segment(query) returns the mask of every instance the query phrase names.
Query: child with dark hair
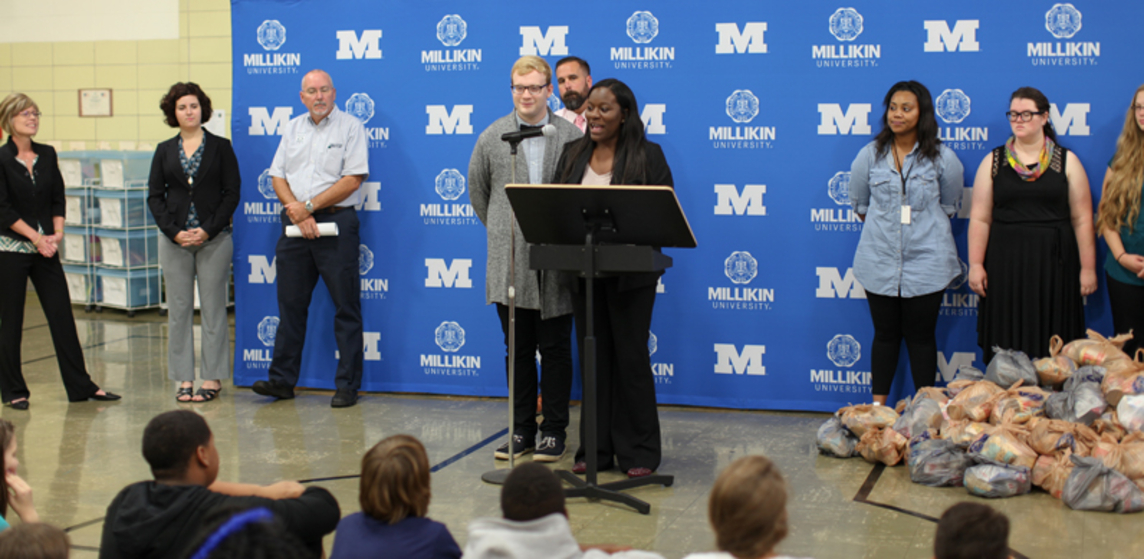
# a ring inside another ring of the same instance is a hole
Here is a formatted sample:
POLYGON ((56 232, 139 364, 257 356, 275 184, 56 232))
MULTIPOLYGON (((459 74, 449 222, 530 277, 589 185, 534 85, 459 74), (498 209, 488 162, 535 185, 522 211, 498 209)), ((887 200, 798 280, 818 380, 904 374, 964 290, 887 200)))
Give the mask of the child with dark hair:
POLYGON ((264 507, 278 517, 290 532, 304 543, 302 550, 307 557, 320 557, 322 537, 335 529, 340 513, 336 500, 327 490, 317 487, 304 488, 296 482, 286 481, 267 486, 228 483, 217 481, 220 461, 211 431, 202 417, 188 410, 176 410, 158 415, 145 427, 142 452, 150 466, 155 480, 131 484, 119 493, 108 508, 101 540, 100 559, 165 559, 182 556, 192 545, 210 511, 226 506, 242 509, 264 507))
POLYGON ((262 507, 244 510, 229 506, 215 511, 205 519, 206 528, 185 559, 303 559, 308 556, 302 543, 294 535, 287 531, 282 523, 269 509, 262 507))
POLYGON ((613 545, 581 546, 576 542, 568 522, 563 488, 560 480, 550 469, 536 462, 527 462, 516 467, 506 479, 501 492, 502 519, 486 518, 474 520, 469 527, 469 537, 464 554, 465 559, 530 559, 534 558, 557 559, 603 559, 609 557, 617 559, 663 559, 659 554, 613 545))
POLYGON ((414 437, 407 435, 395 435, 380 441, 363 456, 359 495, 362 512, 349 515, 338 524, 331 559, 418 559, 457 559, 461 557, 461 550, 445 525, 426 517, 430 499, 430 467, 424 446, 414 437))
POLYGON ((686 559, 789 559, 776 553, 776 546, 788 535, 787 494, 785 481, 777 466, 768 458, 761 456, 745 456, 734 461, 720 474, 711 490, 708 503, 708 517, 716 536, 716 543, 721 552, 691 554, 686 559))
POLYGON ((8 515, 9 506, 17 514, 23 523, 34 523, 39 521, 39 517, 33 503, 32 490, 25 480, 17 474, 19 462, 16 456, 18 447, 14 425, 6 419, 0 419, 0 476, 0 532, 5 531, 10 525, 5 519, 8 515))
POLYGON ((25 523, 7 530, 0 534, 0 558, 9 559, 69 559, 70 541, 66 533, 61 529, 51 525, 40 523, 25 523))
POLYGON ((1006 559, 1010 557, 1008 544, 1009 528, 1009 520, 1005 515, 984 504, 964 502, 952 506, 944 512, 939 521, 934 540, 934 559, 1006 559))

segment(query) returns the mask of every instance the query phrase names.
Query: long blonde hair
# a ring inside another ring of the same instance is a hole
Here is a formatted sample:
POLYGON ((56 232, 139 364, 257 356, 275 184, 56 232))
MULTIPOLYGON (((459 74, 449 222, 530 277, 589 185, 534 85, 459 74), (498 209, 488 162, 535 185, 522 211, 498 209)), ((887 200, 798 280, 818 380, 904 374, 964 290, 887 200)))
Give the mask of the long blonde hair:
POLYGON ((1136 121, 1135 112, 1136 99, 1144 89, 1142 84, 1133 95, 1127 113, 1124 126, 1117 142, 1117 149, 1109 169, 1109 180, 1099 205, 1096 227, 1098 231, 1109 230, 1118 231, 1126 225, 1132 230, 1140 213, 1141 185, 1144 180, 1144 132, 1136 121))

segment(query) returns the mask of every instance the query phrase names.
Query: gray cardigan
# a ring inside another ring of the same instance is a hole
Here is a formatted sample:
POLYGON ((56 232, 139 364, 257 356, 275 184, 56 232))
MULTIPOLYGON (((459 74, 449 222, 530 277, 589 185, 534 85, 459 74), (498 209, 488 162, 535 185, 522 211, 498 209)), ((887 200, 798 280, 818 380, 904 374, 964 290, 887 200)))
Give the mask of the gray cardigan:
MULTIPOLYGON (((510 238, 509 233, 512 211, 503 186, 512 181, 512 161, 509 144, 500 140, 501 135, 518 129, 514 114, 510 113, 494 122, 481 133, 474 148, 468 172, 468 183, 470 200, 476 214, 486 227, 488 252, 486 279, 486 303, 508 304, 510 238)), ((537 273, 529 268, 528 248, 518 224, 514 228, 516 246, 516 306, 541 311, 542 320, 572 313, 571 294, 559 278, 559 272, 540 271, 541 281, 537 281, 537 273)), ((566 143, 578 139, 582 134, 576 126, 556 116, 549 109, 549 123, 556 127, 556 135, 546 136, 542 183, 550 183, 554 180, 556 165, 566 143)), ((529 174, 523 150, 518 154, 516 176, 518 183, 527 183, 529 174)))

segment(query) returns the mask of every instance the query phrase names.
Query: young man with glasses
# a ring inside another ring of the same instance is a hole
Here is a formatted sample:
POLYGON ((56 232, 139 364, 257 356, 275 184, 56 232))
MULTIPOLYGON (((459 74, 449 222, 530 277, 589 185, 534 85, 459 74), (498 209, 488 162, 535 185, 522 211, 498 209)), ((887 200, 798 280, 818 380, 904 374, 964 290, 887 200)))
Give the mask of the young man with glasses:
POLYGON ((515 362, 514 386, 510 387, 514 408, 514 425, 511 440, 495 450, 496 459, 508 459, 510 452, 516 457, 535 451, 537 461, 554 462, 564 455, 572 372, 571 350, 572 308, 571 294, 555 272, 530 270, 528 246, 516 225, 503 185, 510 183, 546 184, 553 180, 556 164, 565 144, 583 135, 574 125, 552 113, 546 102, 552 91, 552 73, 548 64, 538 56, 524 56, 515 63, 510 74, 514 111, 492 123, 478 138, 470 162, 468 177, 471 204, 487 230, 488 255, 486 281, 486 303, 496 305, 507 345, 509 328, 509 289, 515 288, 515 354, 508 357, 515 362), (511 155, 510 144, 500 139, 503 134, 552 124, 554 132, 521 140, 516 159, 511 155), (539 349, 542 363, 540 387, 543 394, 543 423, 539 426, 540 440, 536 440, 537 369, 535 355, 539 349), (510 278, 510 253, 515 250, 515 277, 510 278))

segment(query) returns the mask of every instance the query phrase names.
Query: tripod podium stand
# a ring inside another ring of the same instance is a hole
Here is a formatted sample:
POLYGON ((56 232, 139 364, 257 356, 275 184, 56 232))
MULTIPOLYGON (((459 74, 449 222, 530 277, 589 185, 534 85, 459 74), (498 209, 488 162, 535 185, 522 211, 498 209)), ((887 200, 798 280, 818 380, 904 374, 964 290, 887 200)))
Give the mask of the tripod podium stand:
POLYGON ((675 478, 670 475, 653 475, 603 484, 597 484, 597 402, 596 369, 597 356, 593 310, 595 278, 622 274, 660 271, 672 266, 672 259, 652 247, 695 248, 696 241, 672 188, 664 186, 602 186, 510 184, 504 187, 525 238, 530 244, 530 266, 535 269, 574 271, 586 279, 586 328, 583 351, 583 403, 586 474, 583 480, 570 471, 560 470, 557 474, 574 487, 565 490, 568 497, 582 497, 623 503, 644 514, 650 513, 650 504, 620 492, 626 489, 649 485, 671 486, 675 478))

